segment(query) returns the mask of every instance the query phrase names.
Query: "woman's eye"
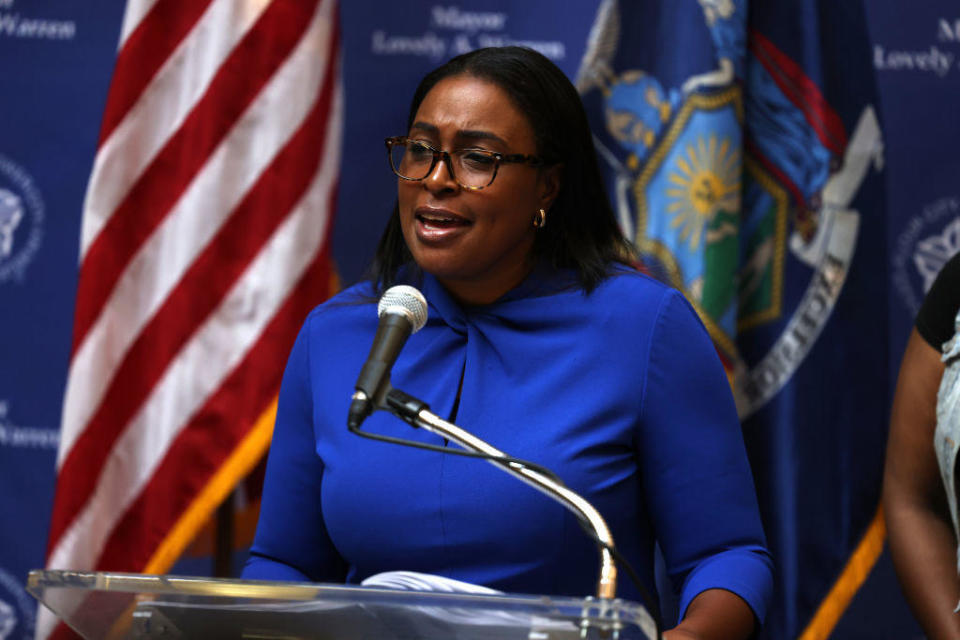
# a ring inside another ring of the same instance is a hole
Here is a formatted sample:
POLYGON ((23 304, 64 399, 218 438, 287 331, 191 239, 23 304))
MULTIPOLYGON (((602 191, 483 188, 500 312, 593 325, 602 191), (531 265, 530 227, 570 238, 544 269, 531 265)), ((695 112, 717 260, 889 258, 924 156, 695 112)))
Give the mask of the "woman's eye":
POLYGON ((431 158, 433 154, 431 148, 424 144, 415 142, 410 142, 407 146, 407 150, 411 157, 420 159, 427 158, 431 158))
POLYGON ((494 162, 494 157, 489 154, 476 151, 465 151, 462 155, 463 161, 464 163, 477 168, 482 168, 491 167, 494 162))

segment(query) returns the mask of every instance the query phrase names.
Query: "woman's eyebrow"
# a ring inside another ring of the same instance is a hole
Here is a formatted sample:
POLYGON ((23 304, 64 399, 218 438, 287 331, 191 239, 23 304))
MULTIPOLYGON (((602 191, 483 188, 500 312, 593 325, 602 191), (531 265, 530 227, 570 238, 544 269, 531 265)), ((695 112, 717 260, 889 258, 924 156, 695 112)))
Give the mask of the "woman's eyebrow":
MULTIPOLYGON (((502 138, 491 132, 483 130, 458 130, 455 135, 455 139, 459 142, 492 141, 504 146, 508 146, 502 138)), ((422 121, 417 121, 412 124, 410 128, 411 131, 417 130, 432 135, 439 135, 440 132, 438 126, 422 121)))
POLYGON ((480 130, 462 130, 457 132, 456 137, 458 140, 477 141, 492 141, 506 147, 506 143, 502 138, 491 132, 480 130))
POLYGON ((411 131, 416 130, 421 130, 427 133, 434 134, 438 134, 439 130, 437 126, 421 121, 417 121, 412 124, 410 128, 411 131))

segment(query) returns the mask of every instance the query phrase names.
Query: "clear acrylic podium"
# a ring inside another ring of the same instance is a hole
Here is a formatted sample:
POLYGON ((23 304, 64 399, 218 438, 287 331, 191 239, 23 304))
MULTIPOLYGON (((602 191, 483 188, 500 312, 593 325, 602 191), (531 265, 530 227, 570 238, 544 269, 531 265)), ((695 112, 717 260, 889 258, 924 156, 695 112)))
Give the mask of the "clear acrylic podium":
POLYGON ((26 589, 84 638, 214 638, 355 640, 572 640, 576 638, 632 640, 652 640, 656 637, 653 620, 642 605, 622 600, 603 601, 592 598, 516 595, 485 595, 396 590, 321 584, 234 580, 129 574, 39 570, 30 572, 26 589))

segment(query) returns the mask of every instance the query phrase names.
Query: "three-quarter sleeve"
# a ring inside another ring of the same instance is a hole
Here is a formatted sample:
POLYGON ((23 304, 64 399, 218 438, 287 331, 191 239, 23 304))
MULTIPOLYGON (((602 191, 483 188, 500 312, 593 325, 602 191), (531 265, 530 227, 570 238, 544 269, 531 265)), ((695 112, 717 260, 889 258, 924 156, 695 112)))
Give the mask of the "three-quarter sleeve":
POLYGON ((727 589, 743 598, 762 622, 772 593, 772 563, 766 548, 753 482, 734 401, 724 371, 711 340, 689 303, 677 291, 669 290, 661 300, 655 325, 650 335, 649 354, 638 441, 641 471, 656 534, 663 551, 667 570, 678 591, 681 620, 692 599, 705 590, 715 588, 727 589))
POLYGON ((297 581, 344 581, 346 565, 335 549, 327 533, 321 509, 321 491, 324 468, 317 451, 313 422, 313 407, 310 365, 310 317, 301 331, 290 354, 281 386, 276 421, 265 476, 261 510, 255 540, 247 563, 243 571, 243 578, 297 581))

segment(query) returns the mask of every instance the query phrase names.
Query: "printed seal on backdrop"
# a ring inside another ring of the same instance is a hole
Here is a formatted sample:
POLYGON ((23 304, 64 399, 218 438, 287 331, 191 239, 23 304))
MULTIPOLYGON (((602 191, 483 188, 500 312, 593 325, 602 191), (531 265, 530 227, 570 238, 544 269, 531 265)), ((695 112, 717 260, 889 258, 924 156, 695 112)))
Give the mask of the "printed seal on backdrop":
POLYGON ((0 640, 32 640, 34 636, 36 603, 24 590, 22 584, 10 573, 0 568, 0 640))
POLYGON ((896 239, 891 264, 891 275, 893 288, 911 316, 915 316, 923 300, 941 269, 952 256, 960 251, 960 196, 949 196, 940 198, 923 206, 921 212, 906 221, 896 239))
POLYGON ((703 17, 717 54, 718 68, 691 76, 678 87, 668 87, 645 69, 615 69, 618 48, 636 45, 621 38, 619 0, 604 0, 597 14, 576 82, 581 93, 600 92, 606 135, 594 137, 599 154, 614 174, 615 209, 625 234, 633 240, 651 274, 682 291, 698 311, 732 379, 741 419, 751 415, 779 392, 801 364, 827 321, 841 292, 856 245, 860 215, 850 208, 872 160, 879 169, 882 148, 879 126, 872 107, 865 107, 849 139, 840 119, 821 96, 786 95, 774 79, 787 65, 790 77, 802 77, 803 70, 769 42, 760 45, 766 55, 743 60, 746 22, 744 0, 700 0, 703 17), (784 282, 788 259, 803 266, 810 279, 800 299, 785 309, 784 282), (749 145, 743 141, 743 85, 749 84, 752 124, 749 145), (759 356, 748 363, 738 347, 738 338, 762 343, 759 356), (764 327, 778 329, 748 334, 764 327))
POLYGON ((41 195, 29 174, 19 165, 0 153, 0 284, 10 281, 22 281, 30 264, 38 252, 43 239, 43 226, 45 215, 45 206, 41 195))

